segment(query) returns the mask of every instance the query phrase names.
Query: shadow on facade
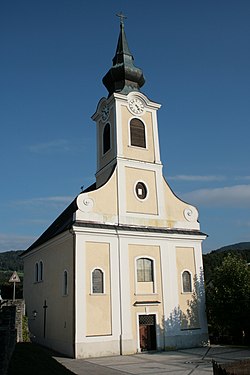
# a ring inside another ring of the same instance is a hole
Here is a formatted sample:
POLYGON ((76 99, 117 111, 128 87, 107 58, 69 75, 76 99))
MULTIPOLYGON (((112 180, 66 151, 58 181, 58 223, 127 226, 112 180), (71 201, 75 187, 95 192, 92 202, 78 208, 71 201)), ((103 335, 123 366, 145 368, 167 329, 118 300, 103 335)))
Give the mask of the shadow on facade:
POLYGON ((165 350, 196 346, 205 346, 209 343, 207 330, 206 329, 207 325, 205 309, 205 295, 203 271, 201 269, 198 277, 196 274, 193 279, 193 287, 191 293, 181 293, 181 303, 171 311, 168 317, 164 317, 162 321, 161 327, 158 327, 158 334, 165 338, 164 347, 165 350))

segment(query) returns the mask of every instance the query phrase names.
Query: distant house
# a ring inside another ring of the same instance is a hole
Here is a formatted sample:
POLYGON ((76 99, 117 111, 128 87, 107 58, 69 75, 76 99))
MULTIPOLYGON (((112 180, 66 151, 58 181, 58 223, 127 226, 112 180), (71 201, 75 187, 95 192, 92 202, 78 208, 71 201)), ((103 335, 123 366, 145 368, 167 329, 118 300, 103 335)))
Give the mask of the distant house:
MULTIPOLYGON (((146 350, 163 350, 167 348, 181 348, 203 345, 208 339, 206 322, 202 268, 202 242, 207 236, 200 231, 197 209, 175 196, 162 175, 158 134, 157 111, 161 106, 149 99, 139 91, 144 83, 143 71, 135 66, 126 39, 123 22, 121 21, 118 43, 112 67, 102 80, 108 91, 108 97, 101 99, 92 118, 97 124, 97 162, 96 183, 78 195, 65 210, 24 254, 24 291, 30 328, 34 341, 76 358, 134 353, 146 350)), ((176 140, 176 152, 182 152, 176 140)))

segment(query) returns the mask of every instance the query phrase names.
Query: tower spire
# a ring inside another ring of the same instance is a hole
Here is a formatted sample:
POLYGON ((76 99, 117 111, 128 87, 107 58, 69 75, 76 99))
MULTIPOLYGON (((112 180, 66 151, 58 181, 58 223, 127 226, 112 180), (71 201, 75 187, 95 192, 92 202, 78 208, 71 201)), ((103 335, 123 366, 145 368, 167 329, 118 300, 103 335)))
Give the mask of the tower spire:
POLYGON ((129 48, 124 28, 124 19, 128 18, 121 13, 117 14, 120 19, 120 31, 116 50, 115 55, 113 59, 113 65, 107 73, 103 78, 103 83, 108 91, 110 96, 115 92, 126 94, 132 91, 139 91, 145 82, 142 70, 134 65, 134 60, 133 56, 130 51, 129 48))

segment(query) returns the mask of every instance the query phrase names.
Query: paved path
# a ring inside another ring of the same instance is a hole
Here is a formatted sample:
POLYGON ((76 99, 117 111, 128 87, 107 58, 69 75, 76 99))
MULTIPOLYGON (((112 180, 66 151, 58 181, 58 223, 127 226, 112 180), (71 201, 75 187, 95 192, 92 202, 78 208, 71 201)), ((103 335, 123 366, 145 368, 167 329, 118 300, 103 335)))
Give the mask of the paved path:
POLYGON ((198 348, 164 352, 159 352, 140 354, 125 356, 118 356, 83 359, 74 359, 55 357, 54 358, 73 373, 79 375, 118 375, 133 374, 137 375, 145 374, 162 375, 166 374, 187 375, 204 375, 213 374, 212 365, 212 358, 219 363, 233 362, 239 360, 250 359, 250 348, 235 347, 212 346, 208 348, 198 348))

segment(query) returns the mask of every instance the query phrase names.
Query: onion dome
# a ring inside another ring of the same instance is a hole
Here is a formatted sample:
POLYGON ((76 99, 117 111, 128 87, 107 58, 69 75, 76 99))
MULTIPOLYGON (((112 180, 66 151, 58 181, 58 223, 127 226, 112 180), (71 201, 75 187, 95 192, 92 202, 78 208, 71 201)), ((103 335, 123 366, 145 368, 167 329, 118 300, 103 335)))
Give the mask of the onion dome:
POLYGON ((142 86, 144 85, 145 81, 142 70, 134 65, 134 59, 129 49, 124 28, 123 18, 126 18, 121 14, 119 14, 120 20, 120 32, 119 36, 115 55, 113 59, 113 65, 107 73, 103 78, 103 83, 107 89, 109 93, 109 98, 114 92, 118 93, 127 94, 132 91, 139 91, 142 86))

